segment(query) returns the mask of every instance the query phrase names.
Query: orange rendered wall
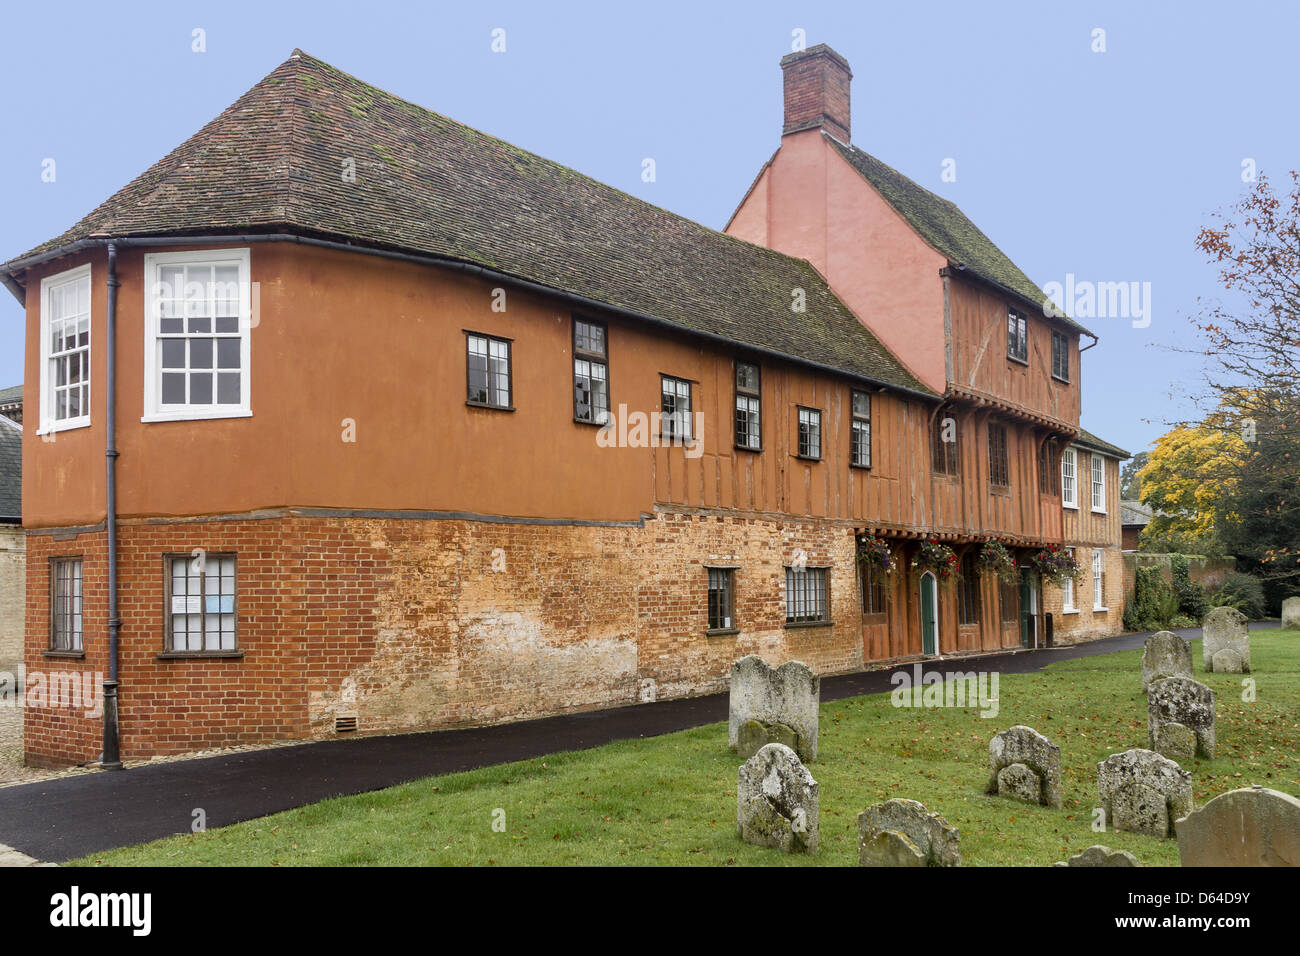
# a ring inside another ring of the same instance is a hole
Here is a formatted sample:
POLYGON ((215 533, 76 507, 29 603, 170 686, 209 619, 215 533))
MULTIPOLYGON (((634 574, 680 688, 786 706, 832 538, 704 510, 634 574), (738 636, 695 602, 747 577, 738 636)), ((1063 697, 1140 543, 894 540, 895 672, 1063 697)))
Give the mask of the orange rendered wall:
POLYGON ((929 387, 942 393, 946 384, 943 286, 938 274, 948 260, 926 244, 835 150, 818 128, 783 137, 781 146, 729 223, 727 233, 807 260, 824 275, 837 294, 882 341, 929 387))

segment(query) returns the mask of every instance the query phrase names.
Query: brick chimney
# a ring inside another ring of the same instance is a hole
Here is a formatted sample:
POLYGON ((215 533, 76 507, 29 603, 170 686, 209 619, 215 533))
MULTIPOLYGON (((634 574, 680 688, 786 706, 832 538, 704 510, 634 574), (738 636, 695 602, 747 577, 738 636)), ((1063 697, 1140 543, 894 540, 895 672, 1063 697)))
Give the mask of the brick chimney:
POLYGON ((783 135, 819 127, 844 144, 850 143, 850 86, 852 75, 848 62, 824 43, 782 57, 781 64, 784 75, 784 116, 783 135))

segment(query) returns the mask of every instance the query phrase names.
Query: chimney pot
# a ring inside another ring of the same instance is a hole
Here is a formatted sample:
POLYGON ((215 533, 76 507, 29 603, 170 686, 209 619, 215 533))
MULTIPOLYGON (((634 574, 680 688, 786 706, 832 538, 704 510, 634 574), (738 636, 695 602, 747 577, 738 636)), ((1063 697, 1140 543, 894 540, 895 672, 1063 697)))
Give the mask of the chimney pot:
POLYGON ((783 135, 819 127, 844 144, 850 144, 850 87, 852 75, 848 62, 826 44, 820 44, 786 56, 780 61, 784 77, 784 114, 783 135))

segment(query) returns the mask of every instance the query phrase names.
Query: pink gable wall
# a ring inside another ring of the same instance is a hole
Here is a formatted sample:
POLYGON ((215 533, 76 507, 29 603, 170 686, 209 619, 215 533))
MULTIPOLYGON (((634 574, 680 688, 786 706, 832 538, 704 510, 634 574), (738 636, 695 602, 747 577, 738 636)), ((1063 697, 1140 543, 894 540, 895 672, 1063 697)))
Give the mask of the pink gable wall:
POLYGON ((780 148, 725 229, 731 235, 807 260, 823 274, 837 294, 901 361, 928 386, 942 393, 946 386, 943 282, 939 274, 947 259, 929 247, 835 150, 818 128, 783 137, 780 148))

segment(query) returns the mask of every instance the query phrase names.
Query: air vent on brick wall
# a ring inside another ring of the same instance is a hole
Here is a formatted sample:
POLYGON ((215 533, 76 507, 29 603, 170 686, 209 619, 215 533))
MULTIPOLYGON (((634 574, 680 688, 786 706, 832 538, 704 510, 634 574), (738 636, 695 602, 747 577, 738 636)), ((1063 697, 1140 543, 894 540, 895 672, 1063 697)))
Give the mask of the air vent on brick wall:
POLYGON ((358 731, 358 718, 354 715, 337 716, 335 722, 335 729, 336 733, 349 733, 358 731))

